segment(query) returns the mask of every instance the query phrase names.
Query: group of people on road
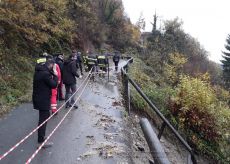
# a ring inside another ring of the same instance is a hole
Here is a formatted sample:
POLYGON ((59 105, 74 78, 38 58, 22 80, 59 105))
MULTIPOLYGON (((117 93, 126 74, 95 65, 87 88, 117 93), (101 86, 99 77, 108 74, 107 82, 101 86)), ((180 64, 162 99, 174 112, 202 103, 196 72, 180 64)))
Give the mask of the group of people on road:
MULTIPOLYGON (((97 71, 98 73, 98 69, 104 72, 107 72, 109 67, 109 61, 108 57, 111 55, 107 53, 98 55, 91 53, 88 54, 88 55, 84 57, 84 63, 86 67, 87 70, 91 70, 91 68, 93 72, 97 71)), ((118 52, 115 52, 113 56, 113 61, 115 66, 115 70, 118 71, 118 64, 120 60, 120 56, 118 52)))
MULTIPOLYGON (((57 114, 57 101, 60 100, 60 101, 65 100, 66 104, 65 108, 74 107, 76 110, 78 107, 75 103, 76 82, 76 78, 81 78, 83 75, 83 68, 82 63, 84 63, 85 69, 89 71, 92 69, 96 69, 96 67, 106 72, 109 61, 107 55, 95 55, 91 52, 82 58, 80 51, 73 50, 71 55, 64 61, 64 54, 61 53, 54 56, 45 53, 38 59, 36 63, 34 76, 33 81, 33 93, 32 97, 34 108, 39 111, 39 118, 38 125, 40 125, 50 117, 50 109, 52 114, 57 114), (63 84, 64 84, 66 92, 64 97, 63 90, 63 84)), ((38 130, 38 144, 41 145, 45 140, 46 122, 38 130)), ((117 51, 113 57, 113 61, 115 65, 115 70, 118 71, 118 65, 120 57, 117 51)), ((45 143, 42 148, 50 147, 54 143, 48 142, 45 143)))

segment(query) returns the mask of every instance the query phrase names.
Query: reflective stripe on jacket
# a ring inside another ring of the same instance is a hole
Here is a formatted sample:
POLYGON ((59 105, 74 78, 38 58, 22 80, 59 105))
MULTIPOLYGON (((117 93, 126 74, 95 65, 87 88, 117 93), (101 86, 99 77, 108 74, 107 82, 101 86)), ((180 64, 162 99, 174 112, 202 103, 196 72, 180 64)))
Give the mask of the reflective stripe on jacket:
POLYGON ((36 64, 45 63, 46 62, 46 58, 39 58, 36 62, 38 63, 36 64))

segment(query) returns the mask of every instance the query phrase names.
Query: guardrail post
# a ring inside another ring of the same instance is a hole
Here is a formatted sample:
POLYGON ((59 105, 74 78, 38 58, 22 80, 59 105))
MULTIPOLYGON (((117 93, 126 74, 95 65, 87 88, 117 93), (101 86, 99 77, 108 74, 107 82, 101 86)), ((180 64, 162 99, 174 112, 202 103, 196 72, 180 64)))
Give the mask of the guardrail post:
POLYGON ((109 61, 108 64, 108 71, 107 69, 108 73, 108 83, 110 79, 109 78, 109 70, 110 72, 109 67, 109 61))
POLYGON ((126 68, 126 73, 128 73, 129 65, 127 65, 126 68))
POLYGON ((163 122, 159 131, 158 138, 160 140, 164 130, 166 126, 166 124, 167 123, 163 122))
POLYGON ((197 164, 196 158, 195 157, 193 153, 190 153, 192 162, 193 164, 197 164))
POLYGON ((129 83, 129 79, 127 75, 125 73, 124 75, 124 91, 125 95, 126 107, 128 111, 129 115, 130 113, 130 92, 129 83))
POLYGON ((129 115, 130 115, 130 111, 131 113, 130 108, 130 89, 128 76, 126 76, 126 84, 127 92, 126 90, 127 94, 127 107, 129 115))

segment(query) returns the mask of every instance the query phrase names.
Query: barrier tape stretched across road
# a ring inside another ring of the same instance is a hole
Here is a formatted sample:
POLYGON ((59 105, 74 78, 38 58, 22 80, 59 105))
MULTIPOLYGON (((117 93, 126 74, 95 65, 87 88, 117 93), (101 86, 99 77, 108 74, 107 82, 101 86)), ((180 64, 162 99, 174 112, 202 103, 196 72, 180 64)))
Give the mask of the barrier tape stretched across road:
POLYGON ((76 103, 80 98, 85 90, 90 80, 90 76, 89 78, 80 94, 79 95, 73 105, 64 116, 62 119, 50 134, 45 140, 39 147, 26 162, 26 164, 32 163, 31 162, 35 157, 44 145, 54 133, 65 119, 70 112, 73 108, 76 103))
POLYGON ((91 74, 92 69, 91 69, 88 74, 87 76, 81 84, 76 91, 76 92, 73 93, 68 100, 59 107, 58 110, 51 115, 50 116, 50 117, 46 119, 43 123, 38 126, 33 130, 26 136, 22 139, 16 144, 13 146, 6 152, 2 155, 0 157, 0 161, 8 155, 20 145, 26 140, 34 133, 43 125, 51 119, 56 113, 60 111, 67 102, 76 94, 88 78, 91 74))

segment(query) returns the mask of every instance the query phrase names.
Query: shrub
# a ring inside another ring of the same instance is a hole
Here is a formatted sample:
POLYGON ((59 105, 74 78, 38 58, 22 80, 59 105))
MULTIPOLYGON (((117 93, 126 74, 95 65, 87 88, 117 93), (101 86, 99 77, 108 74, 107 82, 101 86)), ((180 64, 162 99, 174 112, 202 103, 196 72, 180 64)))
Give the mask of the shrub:
POLYGON ((200 151, 206 154, 208 154, 223 162, 228 161, 229 152, 229 144, 223 145, 229 141, 230 121, 230 110, 226 102, 218 100, 218 96, 216 96, 215 91, 210 84, 206 81, 202 80, 198 78, 193 78, 186 76, 181 76, 179 84, 176 89, 176 96, 173 96, 170 101, 170 109, 173 115, 177 118, 179 126, 184 130, 188 137, 190 142, 200 151), (223 147, 228 147, 224 151, 223 147))

